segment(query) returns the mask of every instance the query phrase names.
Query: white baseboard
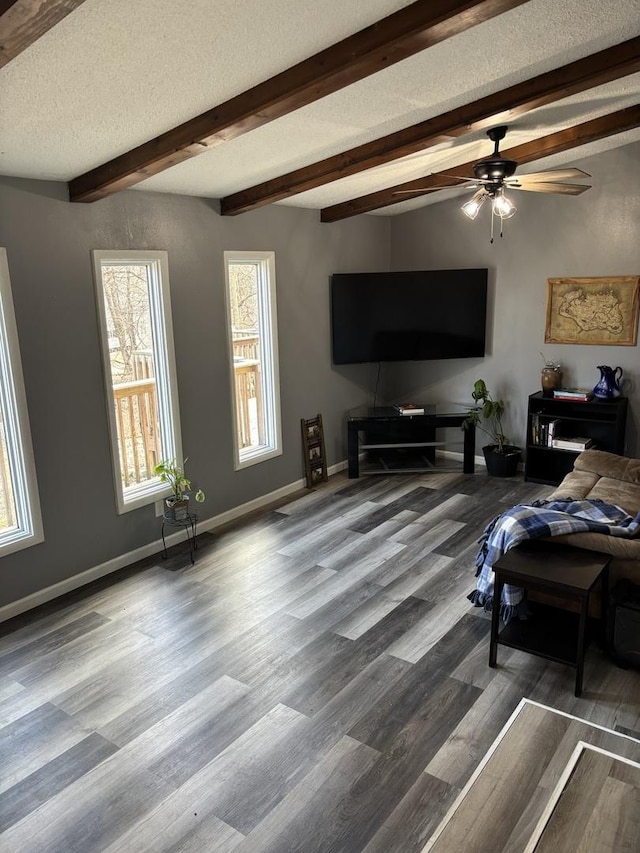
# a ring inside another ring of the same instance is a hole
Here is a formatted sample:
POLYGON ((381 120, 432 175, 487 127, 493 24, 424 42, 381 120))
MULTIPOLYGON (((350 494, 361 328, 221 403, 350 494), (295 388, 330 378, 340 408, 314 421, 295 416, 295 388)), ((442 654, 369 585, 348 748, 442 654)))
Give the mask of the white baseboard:
MULTIPOLYGON (((464 458, 463 452, 457 451, 449 451, 441 449, 435 451, 438 456, 446 457, 457 460, 462 462, 464 458)), ((474 455, 474 459, 475 465, 479 465, 481 467, 486 467, 484 456, 480 456, 474 455)))
MULTIPOLYGON (((448 457, 463 460, 463 453, 456 451, 438 450, 436 454, 448 457)), ((475 455, 474 460, 476 465, 486 469, 486 462, 483 454, 482 456, 475 455)), ((524 471, 524 461, 521 460, 518 464, 518 471, 524 471)))
MULTIPOLYGON (((0 623, 41 605, 145 558, 159 553, 162 549, 162 539, 160 538, 141 547, 86 570, 16 601, 0 607, 0 623)), ((247 502, 208 519, 198 520, 198 531, 211 531, 279 500, 305 487, 305 479, 300 479, 279 489, 247 502)), ((168 546, 184 539, 184 531, 180 531, 165 537, 168 546)), ((328 475, 336 474, 347 467, 346 459, 328 468, 328 475)))

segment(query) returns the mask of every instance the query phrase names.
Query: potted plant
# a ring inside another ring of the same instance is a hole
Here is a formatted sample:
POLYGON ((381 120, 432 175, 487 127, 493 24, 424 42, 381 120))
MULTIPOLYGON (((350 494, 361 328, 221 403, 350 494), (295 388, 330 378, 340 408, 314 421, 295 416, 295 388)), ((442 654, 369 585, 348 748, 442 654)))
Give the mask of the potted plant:
MULTIPOLYGON (((177 521, 185 520, 189 512, 189 492, 192 483, 186 478, 183 468, 179 466, 175 458, 170 460, 163 460, 154 467, 154 474, 158 476, 162 482, 166 483, 172 488, 172 495, 165 499, 166 510, 165 515, 172 520, 177 521)), ((206 499, 204 493, 200 488, 194 495, 196 502, 202 502, 206 499)))
POLYGON ((502 421, 505 408, 505 403, 501 400, 494 400, 484 381, 480 379, 474 383, 472 396, 476 405, 469 409, 467 418, 462 425, 462 429, 469 429, 472 424, 488 435, 492 443, 483 447, 483 452, 488 473, 492 476, 512 476, 516 473, 522 449, 509 443, 509 439, 505 436, 502 421))

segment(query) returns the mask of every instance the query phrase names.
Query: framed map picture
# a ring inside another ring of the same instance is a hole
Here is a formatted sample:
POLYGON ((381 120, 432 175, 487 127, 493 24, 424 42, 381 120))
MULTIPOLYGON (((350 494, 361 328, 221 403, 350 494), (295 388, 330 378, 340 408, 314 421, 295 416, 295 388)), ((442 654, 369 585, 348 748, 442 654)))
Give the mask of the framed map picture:
POLYGON ((617 277, 557 278, 548 279, 545 343, 600 345, 635 346, 637 342, 640 276, 618 276, 617 277))

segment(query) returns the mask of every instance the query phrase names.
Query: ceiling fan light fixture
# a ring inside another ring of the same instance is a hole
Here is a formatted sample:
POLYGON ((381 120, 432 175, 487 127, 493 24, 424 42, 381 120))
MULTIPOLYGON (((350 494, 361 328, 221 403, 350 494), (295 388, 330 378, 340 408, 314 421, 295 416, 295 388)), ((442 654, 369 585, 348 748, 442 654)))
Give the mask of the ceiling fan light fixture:
POLYGON ((498 216, 502 219, 508 219, 515 215, 517 208, 504 194, 504 190, 500 187, 493 196, 492 209, 494 215, 498 216))
POLYGON ((471 220, 475 220, 480 209, 489 195, 483 187, 474 194, 472 198, 465 202, 461 207, 461 209, 466 216, 471 220))

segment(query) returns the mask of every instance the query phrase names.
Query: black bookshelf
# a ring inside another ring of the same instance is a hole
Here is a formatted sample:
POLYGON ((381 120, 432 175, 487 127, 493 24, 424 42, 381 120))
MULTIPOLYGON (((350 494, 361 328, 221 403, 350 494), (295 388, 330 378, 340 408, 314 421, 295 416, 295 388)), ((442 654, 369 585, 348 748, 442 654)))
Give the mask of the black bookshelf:
POLYGON ((555 422, 554 437, 561 438, 583 437, 592 439, 594 448, 618 454, 624 454, 627 401, 627 397, 619 397, 608 400, 593 399, 588 402, 561 400, 543 396, 542 392, 537 392, 529 396, 527 424, 527 437, 525 471, 525 480, 550 485, 558 485, 565 475, 572 470, 575 459, 581 451, 555 448, 549 445, 548 431, 550 423, 555 422))

